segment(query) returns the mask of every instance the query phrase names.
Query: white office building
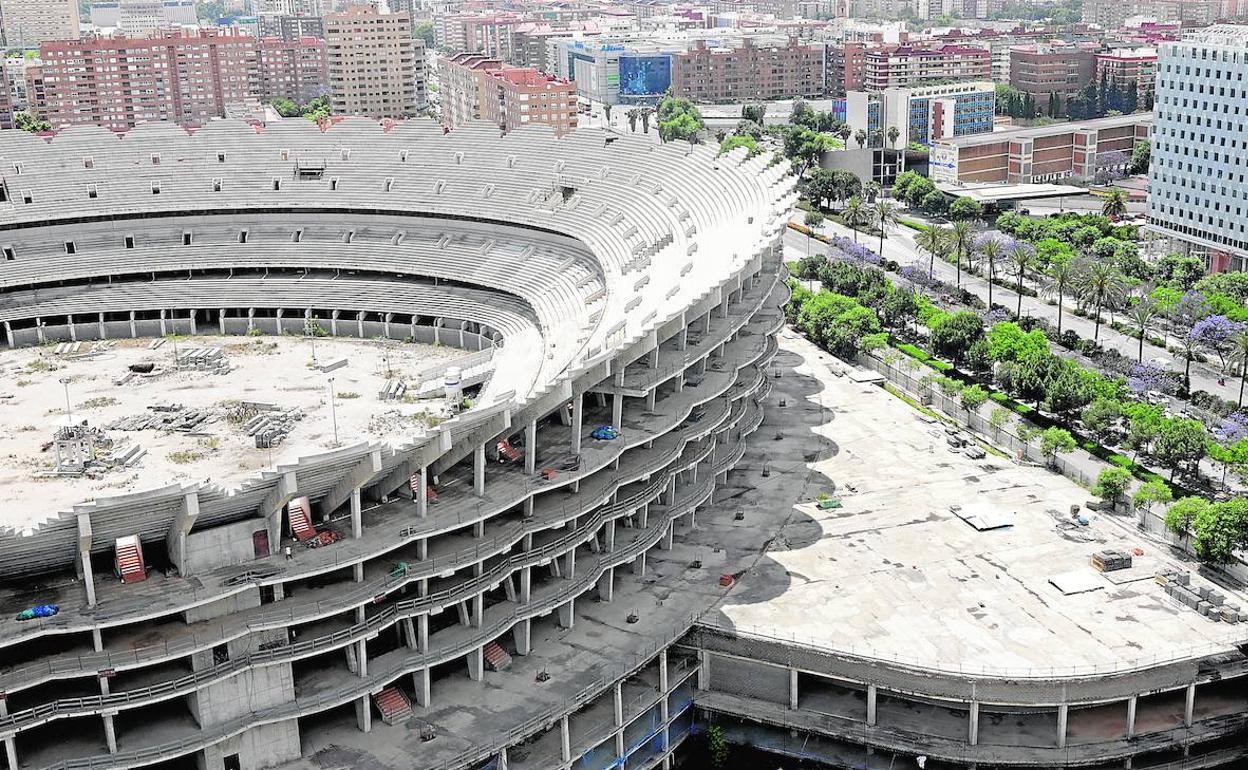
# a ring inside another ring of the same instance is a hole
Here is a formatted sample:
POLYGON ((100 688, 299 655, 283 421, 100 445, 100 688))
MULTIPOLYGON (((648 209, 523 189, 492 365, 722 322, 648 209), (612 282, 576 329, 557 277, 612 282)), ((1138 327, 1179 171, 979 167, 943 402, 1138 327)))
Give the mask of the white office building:
POLYGON ((1244 270, 1248 260, 1248 117, 1248 26, 1216 25, 1159 47, 1148 209, 1148 222, 1151 229, 1172 237, 1179 249, 1205 257, 1211 270, 1244 270))

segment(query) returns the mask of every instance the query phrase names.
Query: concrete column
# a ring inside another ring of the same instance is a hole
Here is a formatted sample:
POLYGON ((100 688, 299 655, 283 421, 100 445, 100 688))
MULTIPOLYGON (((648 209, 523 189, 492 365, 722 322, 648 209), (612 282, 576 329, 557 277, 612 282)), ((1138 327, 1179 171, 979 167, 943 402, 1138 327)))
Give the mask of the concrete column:
POLYGON ((424 561, 428 559, 428 538, 422 538, 416 542, 417 555, 417 560, 424 561))
POLYGON ((583 394, 577 394, 572 401, 571 438, 571 452, 574 454, 579 454, 581 450, 583 419, 583 394))
POLYGON ((660 354, 660 348, 657 346, 650 351, 650 360, 649 364, 650 368, 655 369, 659 368, 660 354))
POLYGON ((617 682, 613 688, 614 710, 614 725, 617 729, 615 733, 615 756, 623 758, 625 750, 623 730, 621 729, 624 724, 624 714, 622 688, 622 682, 617 682))
POLYGON ((218 317, 218 324, 219 334, 223 336, 226 334, 226 310, 220 307, 218 317))
POLYGON ((671 550, 673 546, 673 532, 674 526, 672 522, 669 522, 663 535, 660 540, 659 545, 660 550, 671 550))
POLYGON ((357 643, 358 647, 357 657, 358 661, 358 675, 361 677, 367 677, 368 673, 368 654, 365 640, 361 640, 357 643))
POLYGON ((197 318, 197 310, 191 309, 189 313, 190 327, 190 332, 192 336, 198 335, 197 318))
POLYGON ((639 578, 644 576, 646 567, 646 553, 644 550, 632 563, 632 568, 633 574, 639 578))
POLYGON ((428 483, 427 468, 423 467, 419 470, 418 476, 419 490, 414 491, 414 496, 417 506, 417 514, 419 518, 426 518, 428 513, 428 508, 427 489, 428 483))
POLYGON ((427 652, 429 648, 429 616, 426 614, 417 616, 416 621, 416 632, 417 636, 416 640, 418 652, 427 652))
POLYGON ((597 582, 597 588, 600 599, 604 602, 610 602, 613 598, 614 572, 614 567, 608 567, 599 578, 597 582))
POLYGON ((364 564, 360 562, 353 565, 353 576, 354 582, 360 583, 364 582, 365 577, 364 570, 364 564))
POLYGON ((525 473, 532 476, 536 471, 537 443, 537 422, 534 420, 529 422, 525 429, 525 473))
POLYGON ((110 754, 116 754, 118 750, 115 726, 112 714, 102 714, 102 716, 107 747, 110 754))
POLYGON ((647 411, 654 412, 656 405, 656 400, 657 388, 650 388, 646 395, 646 407, 647 411))
POLYGON ((570 733, 569 717, 565 715, 561 719, 560 724, 561 746, 561 751, 562 761, 566 763, 572 760, 571 752, 570 733))
POLYGON ((430 669, 426 668, 412 673, 415 698, 417 705, 427 708, 430 706, 431 694, 431 684, 430 669))
POLYGON ((868 726, 875 726, 877 722, 877 687, 873 684, 869 684, 867 690, 867 711, 866 718, 868 726))
POLYGON ((660 690, 665 696, 670 688, 670 682, 668 660, 668 652, 666 648, 660 651, 658 658, 659 666, 659 676, 660 690))
POLYGON ((568 580, 572 580, 575 578, 576 560, 576 551, 574 547, 565 557, 565 567, 563 577, 568 580))
POLYGON ((471 623, 473 627, 480 628, 483 624, 484 596, 480 594, 471 599, 471 623))
POLYGON ((614 552, 615 548, 615 539, 616 521, 613 519, 605 523, 604 530, 604 550, 608 553, 614 552))
POLYGON ((473 469, 474 471, 474 493, 479 497, 484 496, 485 492, 485 466, 486 460, 485 449, 485 445, 481 444, 476 447, 474 451, 473 469))
POLYGON ((97 324, 98 335, 101 340, 107 339, 107 331, 105 323, 105 313, 98 313, 97 324))
POLYGON ((355 708, 357 720, 357 725, 359 730, 366 733, 371 732, 371 724, 372 720, 371 711, 370 696, 366 694, 355 701, 355 708))
POLYGON ((1136 719, 1138 696, 1132 695, 1127 701, 1127 711, 1125 735, 1127 739, 1131 739, 1135 737, 1135 733, 1136 719))
POLYGON ((624 402, 623 394, 618 393, 613 394, 612 415, 612 425, 618 428, 622 423, 622 417, 624 402))
POLYGON ((467 654, 467 661, 470 680, 481 681, 483 678, 483 668, 484 664, 483 651, 483 647, 479 646, 467 654))
POLYGON ((15 769, 19 767, 16 745, 14 737, 6 737, 3 742, 8 762, 8 767, 15 769))
POLYGON ((970 746, 976 746, 978 742, 979 712, 979 701, 971 701, 969 705, 968 742, 970 746))
POLYGON ((559 626, 568 630, 574 626, 575 616, 575 599, 573 598, 558 608, 559 620, 559 626))
POLYGON ((697 654, 699 665, 696 682, 696 689, 700 691, 705 691, 709 690, 710 658, 709 654, 704 650, 699 649, 697 654))
POLYGON ((498 770, 509 770, 509 762, 507 749, 504 747, 499 752, 497 766, 498 770))
POLYGON ((1058 743, 1058 748, 1065 748, 1067 740, 1068 708, 1068 704, 1061 704, 1058 708, 1057 718, 1058 720, 1058 733, 1057 737, 1058 743))
POLYGON ((1196 692, 1196 682, 1188 685, 1186 692, 1184 719, 1184 725, 1189 728, 1193 725, 1194 719, 1194 708, 1196 692))
POLYGON ((797 669, 789 668, 789 708, 795 710, 798 708, 799 698, 799 675, 797 669))
POLYGON ((518 623, 513 628, 513 634, 517 655, 528 655, 531 650, 531 619, 526 618, 518 623))
POLYGON ((91 629, 92 635, 92 640, 95 653, 96 652, 103 652, 102 634, 99 628, 97 627, 91 629))
POLYGON ((350 496, 350 509, 353 538, 358 539, 362 537, 362 512, 361 489, 358 487, 352 489, 350 496))
MULTIPOLYGON (((159 321, 160 333, 162 337, 168 334, 166 319, 167 319, 167 311, 163 309, 159 311, 159 321)), ((279 319, 280 317, 280 310, 279 312, 279 319)))
POLYGON ((529 604, 531 600, 531 566, 527 566, 522 568, 519 574, 519 586, 518 593, 519 603, 523 605, 529 604))

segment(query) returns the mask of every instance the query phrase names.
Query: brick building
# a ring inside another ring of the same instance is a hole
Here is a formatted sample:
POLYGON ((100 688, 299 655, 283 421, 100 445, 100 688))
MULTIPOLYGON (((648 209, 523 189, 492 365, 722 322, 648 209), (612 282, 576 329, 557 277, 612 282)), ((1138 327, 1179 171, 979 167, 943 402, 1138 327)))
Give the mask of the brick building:
POLYGON ((987 80, 991 78, 992 60, 990 51, 984 48, 954 45, 926 48, 909 45, 904 45, 865 51, 862 88, 867 91, 882 91, 887 89, 916 87, 936 81, 966 82, 987 80))
POLYGON ((1094 55, 1094 81, 1098 83, 1103 80, 1111 86, 1123 92, 1132 85, 1136 88, 1139 106, 1143 107, 1151 103, 1154 92, 1157 62, 1157 52, 1155 48, 1139 48, 1135 49, 1117 49, 1094 55))
POLYGON ((96 124, 119 129, 150 121, 171 121, 184 124, 198 124, 223 115, 228 104, 241 104, 255 97, 254 86, 258 77, 256 43, 253 37, 207 30, 196 33, 172 32, 166 36, 145 38, 101 37, 44 43, 40 48, 41 73, 46 103, 42 110, 53 126, 96 124))
POLYGON ((415 115, 426 105, 426 70, 423 40, 413 39, 410 13, 383 14, 371 6, 352 6, 341 13, 325 16, 325 27, 330 91, 333 112, 339 114, 397 118, 415 115))
POLYGON ((1068 99, 1092 81, 1095 57, 1100 45, 1090 43, 1069 45, 1053 44, 1030 44, 1011 48, 1010 85, 1018 90, 1031 95, 1038 106, 1048 105, 1051 93, 1057 96, 1059 112, 1064 115, 1068 99))
POLYGON ((930 177, 937 182, 962 183, 1005 183, 1018 184, 1050 182, 1067 178, 1092 179, 1105 157, 1128 157, 1137 140, 1148 138, 1152 117, 1147 114, 1134 114, 1079 122, 1061 123, 1043 127, 1018 129, 975 136, 958 137, 934 142, 930 158, 930 177))
POLYGON ((746 37, 736 46, 728 48, 713 48, 698 40, 687 52, 672 54, 671 95, 705 103, 723 103, 803 97, 819 97, 824 93, 823 76, 823 46, 802 43, 796 38, 789 38, 784 42, 768 42, 746 37))
POLYGON ((443 117, 446 125, 454 128, 474 119, 486 120, 496 124, 505 132, 530 123, 550 125, 559 136, 575 129, 577 122, 577 96, 574 82, 543 74, 534 69, 509 65, 498 59, 470 53, 465 53, 440 59, 443 117))
POLYGON ((328 76, 325 41, 314 37, 301 38, 291 41, 270 37, 258 40, 258 95, 262 100, 267 101, 280 97, 288 98, 302 104, 328 93, 328 76))

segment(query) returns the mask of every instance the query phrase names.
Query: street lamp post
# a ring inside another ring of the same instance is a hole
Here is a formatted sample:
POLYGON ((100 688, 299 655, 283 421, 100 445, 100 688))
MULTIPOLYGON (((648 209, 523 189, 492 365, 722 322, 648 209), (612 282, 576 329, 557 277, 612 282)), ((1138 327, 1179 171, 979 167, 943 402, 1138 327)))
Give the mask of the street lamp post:
POLYGON ((69 386, 71 379, 67 377, 62 377, 59 381, 63 384, 65 393, 66 407, 67 423, 72 425, 73 422, 72 409, 70 397, 69 386))

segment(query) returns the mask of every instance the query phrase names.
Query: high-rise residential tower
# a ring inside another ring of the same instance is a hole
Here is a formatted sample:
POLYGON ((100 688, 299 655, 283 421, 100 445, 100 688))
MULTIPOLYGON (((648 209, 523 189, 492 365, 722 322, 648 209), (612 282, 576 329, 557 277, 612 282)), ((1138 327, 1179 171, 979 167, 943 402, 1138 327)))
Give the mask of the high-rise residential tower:
POLYGON ((406 13, 383 14, 371 6, 353 6, 341 13, 328 15, 325 20, 326 47, 332 107, 335 114, 360 115, 378 118, 397 118, 414 115, 426 104, 426 67, 423 41, 412 37, 410 15, 406 13))

